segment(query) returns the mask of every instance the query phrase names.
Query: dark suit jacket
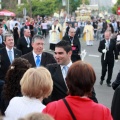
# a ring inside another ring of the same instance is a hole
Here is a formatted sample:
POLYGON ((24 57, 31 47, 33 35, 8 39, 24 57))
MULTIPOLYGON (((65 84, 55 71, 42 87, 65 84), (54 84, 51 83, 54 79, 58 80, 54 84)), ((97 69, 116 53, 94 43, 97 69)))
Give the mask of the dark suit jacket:
POLYGON ((120 70, 119 73, 117 75, 116 79, 112 84, 112 88, 115 90, 120 84, 120 70))
POLYGON ((120 84, 116 89, 114 93, 111 107, 111 113, 113 117, 113 120, 120 120, 120 84))
MULTIPOLYGON (((11 64, 7 53, 6 48, 2 48, 1 50, 0 48, 0 79, 3 80, 5 79, 5 76, 8 69, 10 65, 11 64)), ((20 57, 22 53, 21 52, 20 50, 14 48, 14 58, 20 57)))
MULTIPOLYGON (((77 60, 81 60, 81 58, 79 54, 81 51, 81 46, 78 36, 74 36, 73 45, 73 47, 76 47, 76 50, 72 50, 72 54, 71 58, 72 62, 76 62, 77 60)), ((66 35, 61 39, 67 41, 71 44, 71 41, 69 36, 67 35, 66 35)))
MULTIPOLYGON (((115 59, 119 59, 118 58, 116 46, 116 41, 113 39, 110 40, 109 51, 107 51, 106 55, 106 59, 112 62, 114 62, 114 57, 115 55, 115 59)), ((105 49, 105 43, 106 43, 105 39, 101 41, 100 42, 99 46, 98 51, 102 53, 102 54, 101 59, 102 62, 104 59, 104 53, 101 52, 103 51, 101 50, 105 49)))
POLYGON ((65 35, 69 35, 68 34, 70 27, 68 27, 70 26, 66 27, 66 30, 65 35))
POLYGON ((2 37, 2 44, 0 44, 0 49, 4 47, 5 47, 5 45, 3 41, 4 41, 3 38, 3 34, 2 37))
MULTIPOLYGON (((46 66, 47 64, 56 63, 56 61, 53 56, 52 54, 45 52, 42 53, 41 62, 41 66, 46 66)), ((32 67, 36 67, 35 60, 34 62, 34 57, 32 52, 30 52, 20 57, 27 59, 32 65, 32 67)))
POLYGON ((28 45, 26 40, 25 37, 21 37, 18 41, 17 46, 18 49, 22 51, 22 55, 26 54, 32 51, 33 47, 32 49, 31 42, 31 38, 29 38, 30 40, 30 47, 27 47, 27 45, 28 45))
POLYGON ((107 27, 107 22, 103 22, 102 29, 101 33, 104 33, 106 31, 107 27))
MULTIPOLYGON (((78 37, 76 36, 74 36, 73 45, 77 47, 77 50, 73 51, 73 54, 79 54, 77 53, 81 52, 81 45, 78 37)), ((67 41, 71 44, 71 41, 69 36, 67 35, 66 35, 61 39, 67 41)))
MULTIPOLYGON (((68 95, 67 92, 68 92, 67 87, 64 80, 61 69, 60 64, 59 66, 56 62, 55 64, 50 64, 46 66, 50 72, 52 76, 53 82, 53 90, 51 96, 50 95, 48 99, 44 99, 44 102, 43 102, 45 105, 49 103, 50 102, 61 99, 67 96, 68 95)), ((92 97, 91 97, 93 101, 98 102, 95 96, 96 95, 94 91, 94 88, 92 92, 92 97)))
POLYGON ((75 34, 79 39, 80 37, 80 29, 81 28, 77 27, 76 34, 75 34))

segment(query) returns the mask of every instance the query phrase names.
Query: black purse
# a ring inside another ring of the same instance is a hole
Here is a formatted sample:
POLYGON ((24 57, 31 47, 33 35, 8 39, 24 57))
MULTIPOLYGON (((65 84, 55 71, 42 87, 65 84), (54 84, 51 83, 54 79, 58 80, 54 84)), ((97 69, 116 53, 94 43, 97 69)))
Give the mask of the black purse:
POLYGON ((76 118, 69 105, 65 98, 63 98, 63 102, 64 102, 69 112, 73 119, 74 120, 78 120, 76 118))

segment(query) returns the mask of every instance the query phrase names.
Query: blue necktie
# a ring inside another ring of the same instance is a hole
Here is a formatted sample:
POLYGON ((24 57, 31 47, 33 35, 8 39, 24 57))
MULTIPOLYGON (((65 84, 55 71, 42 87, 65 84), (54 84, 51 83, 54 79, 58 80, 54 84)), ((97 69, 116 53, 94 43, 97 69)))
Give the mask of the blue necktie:
POLYGON ((12 56, 12 51, 10 49, 8 52, 9 59, 12 64, 13 59, 12 56))
POLYGON ((36 67, 39 67, 40 65, 40 61, 41 63, 40 58, 40 56, 37 55, 36 58, 36 67))
POLYGON ((68 66, 65 66, 63 67, 64 71, 64 77, 66 78, 68 70, 68 66))
POLYGON ((0 44, 2 44, 2 37, 0 35, 0 44))

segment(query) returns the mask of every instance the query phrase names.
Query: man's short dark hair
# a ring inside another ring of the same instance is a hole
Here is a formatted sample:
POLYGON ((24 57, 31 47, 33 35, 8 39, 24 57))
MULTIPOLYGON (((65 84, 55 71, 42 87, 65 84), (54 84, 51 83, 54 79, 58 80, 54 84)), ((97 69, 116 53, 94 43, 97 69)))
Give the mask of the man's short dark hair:
POLYGON ((64 40, 62 40, 56 44, 55 47, 59 47, 64 49, 67 53, 70 51, 72 51, 72 48, 69 42, 64 40))

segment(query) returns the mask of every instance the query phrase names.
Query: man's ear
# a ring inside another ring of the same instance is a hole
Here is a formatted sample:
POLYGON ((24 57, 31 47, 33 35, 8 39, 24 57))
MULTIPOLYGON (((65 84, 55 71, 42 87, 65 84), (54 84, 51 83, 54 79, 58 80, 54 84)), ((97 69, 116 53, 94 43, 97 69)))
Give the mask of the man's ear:
POLYGON ((72 51, 69 51, 68 54, 70 57, 72 55, 72 51))

